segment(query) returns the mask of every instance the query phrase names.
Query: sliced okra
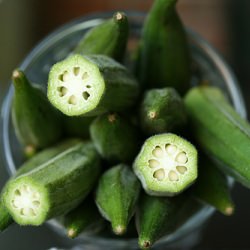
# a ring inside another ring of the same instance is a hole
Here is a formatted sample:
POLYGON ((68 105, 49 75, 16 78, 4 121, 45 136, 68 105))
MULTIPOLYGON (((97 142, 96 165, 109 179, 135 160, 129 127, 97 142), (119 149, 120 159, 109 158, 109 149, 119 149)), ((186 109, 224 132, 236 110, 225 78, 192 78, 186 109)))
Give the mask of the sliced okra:
POLYGON ((134 171, 140 180, 146 192, 151 195, 164 196, 173 196, 181 192, 194 182, 197 177, 197 151, 193 145, 184 139, 174 134, 168 133, 163 134, 158 134, 147 139, 144 144, 133 165, 134 171))
POLYGON ((103 113, 109 110, 118 111, 123 110, 133 105, 136 100, 138 93, 138 84, 132 75, 123 66, 107 56, 101 55, 84 56, 77 54, 75 54, 56 64, 50 69, 48 84, 48 98, 53 105, 63 113, 69 116, 91 115, 91 116, 103 113))

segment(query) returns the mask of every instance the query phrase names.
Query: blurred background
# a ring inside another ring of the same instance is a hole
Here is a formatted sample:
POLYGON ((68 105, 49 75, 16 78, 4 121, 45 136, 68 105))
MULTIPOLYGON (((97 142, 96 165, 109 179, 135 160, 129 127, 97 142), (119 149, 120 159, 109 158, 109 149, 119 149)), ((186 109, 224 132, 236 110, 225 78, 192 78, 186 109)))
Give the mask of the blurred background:
MULTIPOLYGON (((34 45, 46 35, 59 26, 73 19, 90 13, 108 10, 128 10, 147 11, 152 4, 152 0, 93 0, 89 1, 77 0, 45 0, 41 1, 29 0, 0 0, 0 97, 2 99, 8 87, 12 70, 20 63, 34 45)), ((223 56, 233 68, 239 81, 249 111, 250 109, 250 90, 249 86, 250 80, 250 20, 249 16, 250 12, 250 0, 180 0, 178 4, 179 13, 185 25, 191 28, 200 34, 210 42, 223 56)), ((236 212, 232 217, 228 218, 216 213, 207 226, 204 233, 204 237, 196 249, 250 249, 250 242, 249 238, 250 226, 250 191, 238 185, 233 189, 233 195, 236 205, 236 212)), ((34 249, 39 250, 46 249, 53 246, 64 246, 63 240, 45 226, 38 229, 28 228, 20 228, 15 226, 0 235, 0 249, 19 250, 29 250, 34 249)), ((9 176, 0 162, 0 188, 9 176)))

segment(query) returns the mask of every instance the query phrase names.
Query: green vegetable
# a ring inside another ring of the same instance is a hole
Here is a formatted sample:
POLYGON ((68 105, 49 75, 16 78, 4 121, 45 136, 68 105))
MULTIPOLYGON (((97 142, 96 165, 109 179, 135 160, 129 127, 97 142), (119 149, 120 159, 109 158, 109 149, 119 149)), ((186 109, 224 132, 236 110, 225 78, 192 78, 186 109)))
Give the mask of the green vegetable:
POLYGON ((23 72, 17 69, 13 73, 12 78, 15 91, 14 93, 12 107, 12 118, 15 131, 16 135, 25 148, 28 155, 33 155, 34 151, 47 147, 55 143, 60 139, 62 132, 62 128, 59 116, 55 109, 51 105, 48 101, 46 97, 41 89, 37 87, 32 85, 28 80, 23 72))
POLYGON ((138 85, 133 76, 129 73, 125 67, 106 56, 101 55, 83 56, 76 54, 54 65, 50 70, 48 84, 48 97, 51 103, 63 113, 69 116, 74 116, 85 115, 92 116, 104 113, 110 110, 115 111, 120 111, 131 107, 135 102, 139 93, 138 85))
POLYGON ((250 160, 247 158, 250 153, 250 128, 249 123, 242 118, 239 115, 226 100, 222 92, 217 87, 203 86, 201 87, 197 87, 190 90, 185 98, 185 102, 190 118, 190 122, 192 127, 192 131, 197 141, 209 155, 216 160, 218 167, 225 173, 232 176, 243 185, 250 187, 250 160))
POLYGON ((197 177, 197 151, 193 145, 184 139, 174 134, 168 133, 163 134, 159 134, 151 137, 146 140, 140 152, 135 160, 133 167, 134 171, 141 182, 145 191, 150 195, 163 196, 173 196, 183 191, 195 181, 197 177))
POLYGON ((140 189, 140 184, 136 177, 127 165, 122 164, 115 166, 108 170, 100 177, 96 192, 96 203, 100 211, 104 218, 111 222, 113 231, 115 234, 120 235, 124 234, 126 232, 129 222, 135 211, 135 206, 139 195, 140 189))
POLYGON ((91 233, 89 232, 95 233, 101 229, 102 228, 103 220, 101 216, 98 211, 97 207, 92 199, 92 197, 89 197, 86 199, 77 207, 64 216, 63 223, 67 231, 68 237, 73 239, 73 238, 77 237, 80 233, 84 232, 91 233))
POLYGON ((128 38, 129 28, 127 16, 121 12, 116 12, 113 16, 113 18, 107 20, 91 29, 87 32, 74 50, 73 53, 89 55, 94 54, 101 54, 106 55, 115 59, 121 61, 124 55, 128 38))
POLYGON ((144 194, 139 201, 139 208, 136 214, 136 220, 138 235, 138 242, 141 249, 146 249, 150 248, 153 244, 161 238, 169 235, 174 233, 186 223, 199 211, 203 208, 203 205, 188 195, 186 194, 175 197, 159 197, 151 196, 144 194))
POLYGON ((178 213, 183 203, 182 198, 178 197, 171 198, 165 197, 156 197, 143 194, 139 201, 139 208, 136 214, 136 221, 139 238, 138 236, 138 243, 141 249, 145 249, 149 248, 159 239, 163 236, 172 232, 176 225, 176 222, 178 217, 178 213))
POLYGON ((2 232, 6 229, 13 223, 13 219, 12 218, 0 200, 0 232, 2 232))
POLYGON ((69 139, 55 145, 45 149, 39 152, 31 158, 22 164, 17 170, 17 171, 14 176, 15 177, 19 176, 28 172, 32 170, 47 162, 51 159, 55 157, 64 151, 75 145, 81 141, 77 139, 69 139))
POLYGON ((100 173, 100 159, 92 144, 86 142, 75 145, 33 170, 16 178, 9 180, 3 191, 3 202, 8 211, 16 222, 21 225, 39 225, 50 218, 62 215, 68 212, 77 206, 87 195, 91 190, 100 173))
POLYGON ((193 185, 191 193, 201 201, 206 203, 214 207, 219 211, 225 215, 231 215, 234 211, 234 204, 231 197, 230 192, 230 188, 228 180, 226 176, 217 169, 208 157, 203 156, 200 161, 199 172, 199 176, 196 183, 193 185))
POLYGON ((185 30, 177 13, 175 7, 177 0, 155 0, 151 9, 144 23, 139 51, 139 56, 137 70, 138 79, 143 86, 153 88, 171 86, 175 88, 180 94, 184 94, 188 89, 190 85, 190 79, 191 75, 190 66, 191 64, 188 45, 185 30))
POLYGON ((164 88, 162 89, 152 89, 146 92, 145 93, 141 104, 140 111, 140 120, 141 126, 145 133, 151 135, 166 132, 172 132, 178 130, 186 124, 187 117, 186 112, 183 101, 175 89, 171 88, 164 88))
POLYGON ((140 141, 140 134, 136 128, 127 120, 122 116, 118 114, 114 113, 109 113, 98 117, 94 120, 90 127, 91 137, 100 155, 105 159, 112 163, 125 162, 131 162, 139 151, 140 141))

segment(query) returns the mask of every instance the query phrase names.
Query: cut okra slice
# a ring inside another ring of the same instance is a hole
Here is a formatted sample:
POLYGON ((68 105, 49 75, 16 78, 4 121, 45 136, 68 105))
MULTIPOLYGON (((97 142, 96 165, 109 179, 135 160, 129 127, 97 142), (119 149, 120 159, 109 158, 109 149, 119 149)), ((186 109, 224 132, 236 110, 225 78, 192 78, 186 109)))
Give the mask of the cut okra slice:
POLYGON ((168 133, 163 134, 158 134, 147 139, 144 144, 133 165, 134 171, 140 180, 146 192, 151 195, 164 196, 173 196, 183 191, 194 182, 197 177, 197 151, 193 145, 184 139, 174 134, 168 133))
POLYGON ((92 189, 99 176, 101 169, 99 156, 96 151, 93 144, 89 142, 80 142, 66 150, 32 170, 21 175, 15 178, 10 179, 4 188, 2 199, 4 205, 16 223, 23 225, 40 225, 49 219, 65 214, 79 205, 92 189))
POLYGON ((48 98, 53 105, 63 113, 69 116, 75 116, 86 115, 93 116, 109 111, 107 110, 119 111, 123 110, 133 105, 137 98, 138 94, 138 84, 132 75, 128 72, 126 68, 109 57, 102 55, 83 56, 78 54, 75 54, 56 64, 52 68, 49 74, 48 87, 48 98))

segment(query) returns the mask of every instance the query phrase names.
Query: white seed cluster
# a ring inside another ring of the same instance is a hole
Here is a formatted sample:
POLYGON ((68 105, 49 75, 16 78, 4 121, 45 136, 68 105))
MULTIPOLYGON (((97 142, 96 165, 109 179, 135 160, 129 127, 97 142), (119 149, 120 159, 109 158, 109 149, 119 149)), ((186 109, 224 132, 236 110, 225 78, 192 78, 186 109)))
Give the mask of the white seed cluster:
POLYGON ((180 177, 180 176, 185 174, 187 170, 186 163, 188 162, 188 158, 186 153, 180 149, 175 145, 171 144, 165 144, 165 147, 157 146, 152 150, 152 157, 148 162, 148 166, 154 170, 153 175, 153 177, 157 179, 158 181, 162 181, 168 178, 168 180, 173 181, 179 181, 180 177))
POLYGON ((12 205, 14 209, 19 210, 20 215, 30 217, 37 216, 37 214, 41 204, 40 200, 40 196, 39 192, 38 192, 27 185, 22 185, 22 186, 14 191, 14 197, 11 202, 12 205))
POLYGON ((86 71, 82 71, 80 67, 75 67, 70 71, 66 70, 61 74, 58 77, 60 85, 57 89, 59 96, 67 98, 67 100, 68 104, 72 105, 76 105, 78 102, 80 98, 82 98, 86 101, 88 100, 91 94, 91 89, 92 87, 90 82, 89 84, 89 75, 86 71))

